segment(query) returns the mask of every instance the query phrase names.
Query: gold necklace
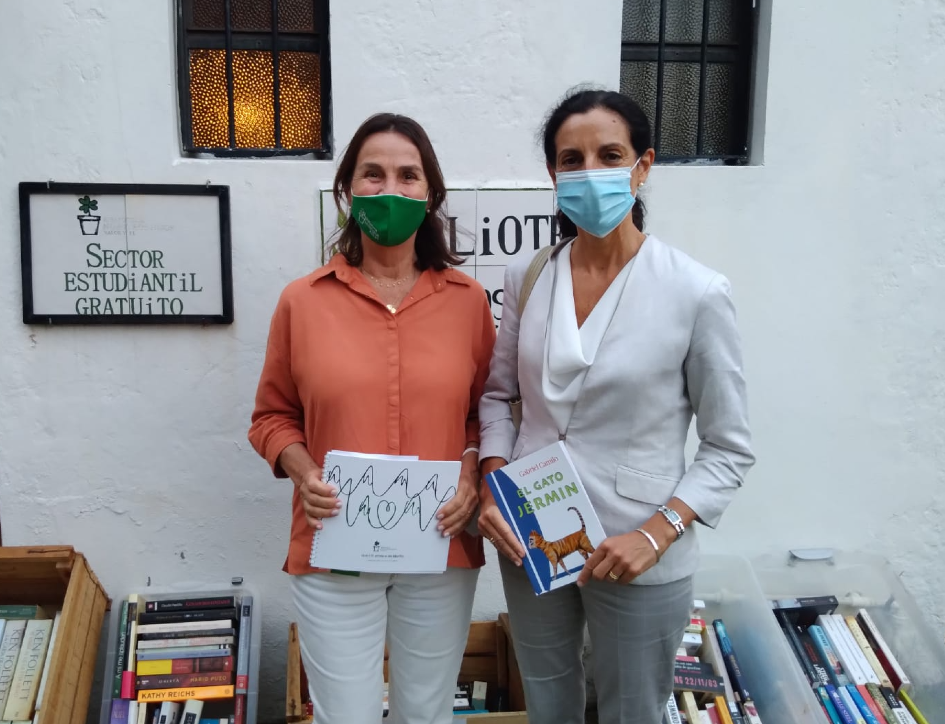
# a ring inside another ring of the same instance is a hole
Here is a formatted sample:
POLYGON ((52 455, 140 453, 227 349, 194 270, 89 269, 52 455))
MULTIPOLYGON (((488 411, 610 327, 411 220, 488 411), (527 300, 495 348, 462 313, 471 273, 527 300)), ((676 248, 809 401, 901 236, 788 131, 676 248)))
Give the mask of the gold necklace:
POLYGON ((367 272, 362 268, 362 272, 379 286, 386 288, 394 288, 402 285, 411 279, 413 275, 409 275, 392 281, 385 281, 367 272))

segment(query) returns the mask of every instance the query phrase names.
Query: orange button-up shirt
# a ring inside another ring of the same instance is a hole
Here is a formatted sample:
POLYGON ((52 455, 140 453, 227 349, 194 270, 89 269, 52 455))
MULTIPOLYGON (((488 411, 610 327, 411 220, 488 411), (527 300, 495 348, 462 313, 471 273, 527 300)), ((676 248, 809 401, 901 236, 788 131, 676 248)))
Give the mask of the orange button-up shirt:
MULTIPOLYGON (((287 286, 280 297, 272 321, 248 437, 255 450, 268 461, 276 477, 287 477, 277 462, 282 451, 291 443, 303 443, 319 466, 330 449, 379 454, 416 455, 425 460, 459 460, 468 442, 479 441, 478 404, 486 379, 495 338, 495 327, 484 289, 477 281, 455 269, 424 271, 395 314, 389 311, 362 274, 337 253, 328 264, 287 286)), ((298 487, 293 494, 290 547, 284 570, 293 575, 317 571, 309 565, 313 531, 306 522, 298 487)), ((484 565, 482 538, 463 532, 450 542, 448 566, 470 568, 484 565)))

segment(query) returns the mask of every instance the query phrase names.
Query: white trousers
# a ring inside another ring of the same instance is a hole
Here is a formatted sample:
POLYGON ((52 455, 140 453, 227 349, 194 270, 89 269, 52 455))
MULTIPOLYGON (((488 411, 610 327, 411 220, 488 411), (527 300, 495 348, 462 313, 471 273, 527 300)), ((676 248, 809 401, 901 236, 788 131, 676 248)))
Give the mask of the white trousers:
POLYGON ((296 608, 300 648, 314 709, 314 724, 451 724, 455 687, 468 635, 478 569, 449 568, 442 574, 363 574, 357 577, 331 573, 292 576, 290 585, 296 608), (382 718, 384 641, 389 649, 389 715, 382 718))

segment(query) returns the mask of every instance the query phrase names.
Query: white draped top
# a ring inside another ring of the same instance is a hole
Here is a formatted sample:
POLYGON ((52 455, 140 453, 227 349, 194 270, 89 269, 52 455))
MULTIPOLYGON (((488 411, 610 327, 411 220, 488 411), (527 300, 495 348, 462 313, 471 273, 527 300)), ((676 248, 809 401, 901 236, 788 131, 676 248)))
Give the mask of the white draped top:
POLYGON ((571 243, 555 257, 552 289, 545 341, 542 387, 546 403, 562 437, 566 435, 572 414, 589 368, 593 363, 602 340, 614 317, 635 260, 636 255, 621 269, 582 325, 578 328, 575 307, 571 268, 571 243))

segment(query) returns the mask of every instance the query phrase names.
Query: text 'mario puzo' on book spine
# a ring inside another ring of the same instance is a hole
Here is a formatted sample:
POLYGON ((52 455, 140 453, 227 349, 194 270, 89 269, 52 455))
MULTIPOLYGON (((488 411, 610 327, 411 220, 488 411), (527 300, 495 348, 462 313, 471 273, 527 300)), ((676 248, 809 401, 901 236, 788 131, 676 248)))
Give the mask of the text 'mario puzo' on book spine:
POLYGON ((526 551, 523 565, 535 591, 539 595, 575 582, 586 561, 606 536, 565 446, 562 442, 557 442, 487 475, 487 483, 504 518, 526 551))

